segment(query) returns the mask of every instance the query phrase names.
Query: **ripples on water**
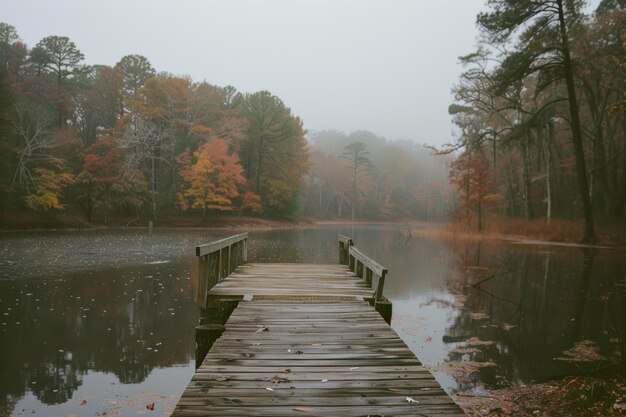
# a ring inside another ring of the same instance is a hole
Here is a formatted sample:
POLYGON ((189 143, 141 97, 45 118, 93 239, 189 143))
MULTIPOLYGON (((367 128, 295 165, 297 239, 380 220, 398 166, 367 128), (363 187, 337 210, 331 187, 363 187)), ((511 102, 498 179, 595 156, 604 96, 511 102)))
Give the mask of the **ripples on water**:
MULTIPOLYGON (((0 239, 0 414, 56 415, 137 412, 153 401, 162 412, 171 409, 193 373, 194 331, 198 313, 193 301, 194 245, 231 234, 224 232, 158 230, 152 237, 143 231, 122 230, 72 233, 4 234, 0 239)), ((393 327, 425 364, 435 370, 436 376, 448 391, 480 390, 521 382, 525 383, 612 366, 624 357, 626 260, 624 253, 553 247, 534 247, 508 244, 452 243, 405 237, 394 227, 334 227, 276 230, 251 234, 249 256, 250 261, 337 263, 337 232, 353 236, 358 247, 391 270, 384 293, 394 302, 393 327), (586 339, 601 361, 575 363, 554 359, 586 339)))

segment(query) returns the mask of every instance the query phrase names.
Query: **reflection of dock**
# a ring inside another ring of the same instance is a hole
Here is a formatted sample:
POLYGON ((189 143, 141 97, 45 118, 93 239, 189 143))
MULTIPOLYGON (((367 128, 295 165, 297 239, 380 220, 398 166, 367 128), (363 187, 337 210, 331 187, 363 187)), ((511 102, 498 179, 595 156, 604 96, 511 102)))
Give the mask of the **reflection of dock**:
POLYGON ((174 411, 173 416, 233 415, 240 416, 261 415, 265 416, 304 415, 345 416, 379 415, 462 416, 460 410, 387 323, 391 321, 391 305, 382 295, 387 270, 354 248, 349 238, 339 236, 340 265, 280 264, 246 264, 247 233, 196 248, 199 261, 198 303, 205 315, 197 329, 198 359, 200 365, 174 411))

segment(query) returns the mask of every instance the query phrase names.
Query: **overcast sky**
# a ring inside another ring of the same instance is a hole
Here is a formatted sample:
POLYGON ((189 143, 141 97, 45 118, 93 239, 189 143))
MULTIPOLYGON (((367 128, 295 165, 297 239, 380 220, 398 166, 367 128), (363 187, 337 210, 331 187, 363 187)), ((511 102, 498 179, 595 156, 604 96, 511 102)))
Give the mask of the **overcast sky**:
POLYGON ((68 36, 85 55, 87 63, 113 65, 125 54, 144 54, 158 71, 165 71, 221 86, 232 85, 244 92, 267 90, 278 96, 301 118, 307 129, 368 130, 391 139, 412 139, 419 143, 440 144, 450 141, 452 129, 447 109, 452 99, 450 90, 461 70, 457 63, 458 56, 471 52, 475 47, 478 32, 475 25, 476 14, 483 9, 485 0, 219 0, 0 0, 1 20, 16 27, 22 39, 31 47, 48 34, 68 36))

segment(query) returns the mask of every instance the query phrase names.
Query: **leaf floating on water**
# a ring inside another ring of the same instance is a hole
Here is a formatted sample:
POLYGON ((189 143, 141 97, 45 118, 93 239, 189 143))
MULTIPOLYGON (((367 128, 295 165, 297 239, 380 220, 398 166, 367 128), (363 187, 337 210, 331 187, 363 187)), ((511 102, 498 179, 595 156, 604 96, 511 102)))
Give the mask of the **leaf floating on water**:
POLYGON ((470 313, 469 316, 471 318, 474 320, 484 320, 490 317, 486 313, 480 312, 473 312, 475 313, 470 313))
POLYGON ((480 338, 476 337, 471 337, 467 342, 469 346, 489 346, 495 344, 495 342, 494 341, 486 340, 481 340, 480 338))
POLYGON ((293 408, 294 411, 303 412, 311 412, 312 410, 311 408, 305 407, 297 407, 293 408))
POLYGON ((574 345, 571 349, 562 352, 563 356, 554 358, 556 360, 570 362, 586 362, 605 361, 608 359, 599 353, 599 348, 593 341, 587 340, 582 340, 574 345))
POLYGON ((407 397, 409 396, 405 397, 405 401, 409 403, 419 403, 419 401, 415 400, 411 397, 407 397))

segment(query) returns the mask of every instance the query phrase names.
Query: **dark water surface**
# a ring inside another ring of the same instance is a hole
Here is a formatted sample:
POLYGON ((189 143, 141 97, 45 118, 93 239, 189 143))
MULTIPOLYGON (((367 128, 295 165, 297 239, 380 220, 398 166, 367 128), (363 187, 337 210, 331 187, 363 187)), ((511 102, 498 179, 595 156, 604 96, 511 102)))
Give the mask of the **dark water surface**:
MULTIPOLYGON (((145 410, 147 404, 156 403, 152 415, 169 415, 194 370, 194 328, 198 314, 193 300, 194 246, 234 233, 192 230, 156 230, 153 236, 142 230, 112 230, 92 232, 0 234, 0 415, 66 416, 71 415, 134 415, 145 410)), ((384 294, 394 302, 393 327, 449 392, 471 390, 477 392, 514 383, 524 383, 618 366, 624 356, 624 337, 626 333, 626 252, 548 246, 544 247, 504 243, 452 243, 405 236, 392 226, 326 226, 307 229, 292 229, 250 233, 249 260, 259 262, 275 261, 337 263, 337 233, 351 235, 360 249, 390 269, 384 294), (572 361, 581 348, 597 361, 572 361)))

